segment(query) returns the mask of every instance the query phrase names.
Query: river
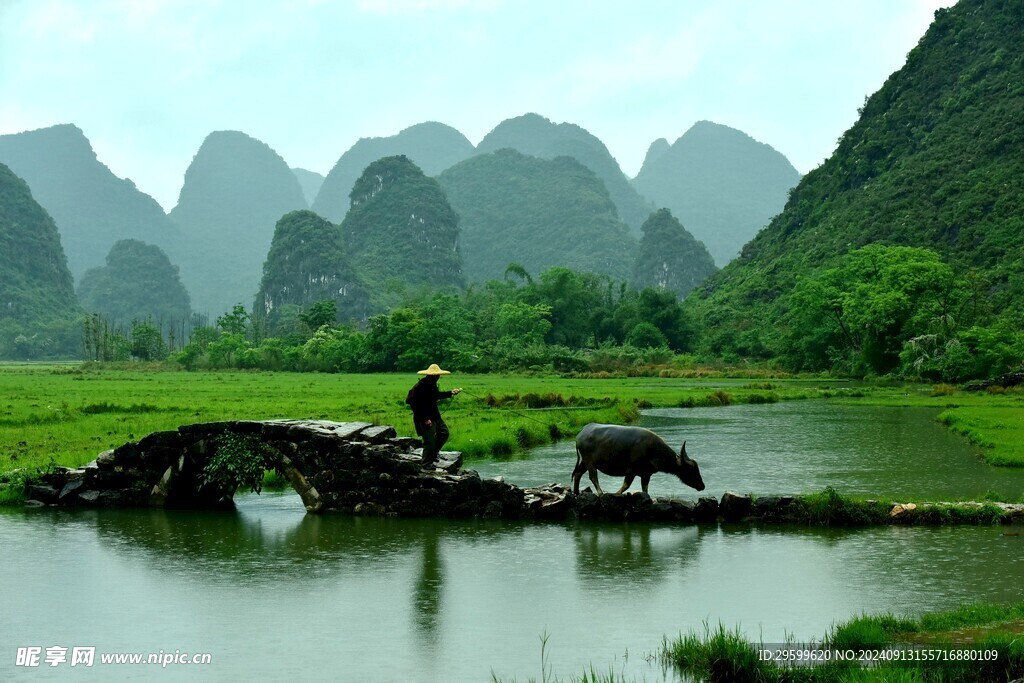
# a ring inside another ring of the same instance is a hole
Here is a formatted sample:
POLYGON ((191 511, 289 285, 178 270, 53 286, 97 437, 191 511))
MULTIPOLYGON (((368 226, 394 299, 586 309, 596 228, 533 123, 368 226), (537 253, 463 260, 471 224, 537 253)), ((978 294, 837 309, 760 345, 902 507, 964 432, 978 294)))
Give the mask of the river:
MULTIPOLYGON (((546 662, 559 678, 612 668, 638 680, 675 680, 649 657, 664 636, 721 622, 767 642, 821 637, 834 622, 881 609, 914 615, 974 601, 1017 602, 1024 580, 1024 537, 1005 527, 885 528, 841 530, 715 525, 672 527, 642 524, 535 524, 470 521, 405 520, 305 515, 298 497, 291 491, 240 496, 234 513, 145 510, 0 510, 2 613, 0 620, 0 677, 4 680, 214 680, 469 681, 541 679, 541 636, 547 633, 546 662), (31 647, 95 647, 95 666, 17 667, 16 650, 31 647), (210 653, 207 665, 100 664, 103 653, 175 653, 210 653)), ((985 467, 970 448, 934 423, 934 414, 801 403, 653 412, 644 421, 675 445, 686 435, 689 452, 700 460, 709 491, 806 492, 831 484, 843 492, 949 496, 1020 486, 1019 473, 985 467)), ((539 450, 532 459, 480 464, 481 472, 526 485, 566 479, 574 457, 570 441, 539 450)), ((696 495, 664 475, 655 475, 651 493, 696 495)))

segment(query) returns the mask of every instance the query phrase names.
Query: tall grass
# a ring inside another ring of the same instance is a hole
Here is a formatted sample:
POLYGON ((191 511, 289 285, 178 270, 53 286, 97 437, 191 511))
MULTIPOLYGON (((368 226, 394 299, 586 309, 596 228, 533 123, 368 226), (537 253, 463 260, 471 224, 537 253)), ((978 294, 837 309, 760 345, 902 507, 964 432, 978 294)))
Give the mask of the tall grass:
MULTIPOLYGON (((991 661, 961 661, 955 656, 934 661, 877 661, 868 669, 855 663, 834 661, 810 667, 792 667, 761 661, 757 651, 762 648, 745 639, 737 630, 729 630, 720 624, 713 632, 705 622, 703 635, 692 631, 675 639, 663 641, 660 658, 695 680, 715 682, 752 681, 771 683, 793 682, 822 683, 857 681, 873 682, 934 681, 977 683, 1014 680, 1024 675, 1024 623, 1024 603, 1013 605, 970 605, 948 612, 911 619, 890 614, 864 615, 834 626, 822 643, 822 647, 843 651, 877 650, 916 643, 926 633, 929 637, 927 648, 961 652, 966 648, 995 651, 999 656, 991 661), (989 626, 991 631, 973 640, 963 638, 957 630, 967 626, 989 626)), ((789 644, 800 649, 816 646, 789 644)))
POLYGON ((830 633, 825 639, 825 644, 835 649, 879 649, 893 642, 895 636, 918 632, 921 628, 917 621, 888 614, 874 616, 863 615, 838 625, 834 625, 830 633))
POLYGON ((691 631, 672 641, 663 640, 662 657, 681 670, 712 681, 734 681, 737 683, 779 681, 779 670, 769 662, 762 662, 758 654, 758 648, 743 637, 738 628, 728 631, 721 622, 713 632, 705 621, 703 635, 691 631))
POLYGON ((833 487, 827 487, 822 493, 810 494, 797 497, 787 511, 787 515, 794 520, 814 526, 857 526, 888 523, 891 504, 883 501, 863 501, 839 494, 833 487))

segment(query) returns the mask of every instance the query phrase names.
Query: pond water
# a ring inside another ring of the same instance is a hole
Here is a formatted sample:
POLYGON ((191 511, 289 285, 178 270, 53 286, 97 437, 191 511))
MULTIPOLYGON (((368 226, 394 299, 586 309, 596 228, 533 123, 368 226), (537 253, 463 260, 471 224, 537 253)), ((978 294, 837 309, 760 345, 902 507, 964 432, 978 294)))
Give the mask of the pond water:
MULTIPOLYGON (((677 450, 685 438, 688 454, 699 462, 706 490, 698 494, 671 475, 655 474, 648 490, 653 495, 695 499, 703 494, 719 497, 727 490, 761 495, 814 493, 832 485, 839 493, 919 500, 942 500, 980 497, 990 490, 1013 502, 1024 496, 1024 469, 995 468, 982 462, 978 449, 937 422, 938 409, 838 405, 817 401, 798 401, 761 405, 741 405, 719 408, 667 409, 645 411, 639 424, 655 431, 677 450)), ((574 441, 568 440, 533 450, 528 458, 472 465, 484 476, 503 476, 511 483, 526 486, 568 481, 576 459, 574 441)), ((621 483, 621 478, 602 477, 602 489, 616 491, 621 483)), ((591 484, 585 475, 580 488, 591 484)), ((637 479, 630 490, 641 490, 637 479)))
MULTIPOLYGON (((1024 581, 1024 536, 1007 527, 895 528, 841 530, 709 525, 671 528, 642 524, 527 524, 475 521, 402 520, 305 515, 298 496, 289 491, 239 496, 237 512, 0 509, 0 614, 0 680, 212 680, 471 681, 540 679, 540 635, 548 633, 547 657, 554 674, 566 679, 589 668, 621 672, 640 681, 675 680, 647 657, 666 636, 720 622, 766 642, 822 637, 831 624, 862 613, 885 610, 911 614, 948 609, 968 601, 1016 602, 1024 581), (15 666, 16 649, 29 646, 96 647, 97 663, 91 668, 15 666), (176 652, 211 653, 210 665, 102 665, 100 654, 176 652)), ((645 419, 674 444, 685 431, 714 494, 725 489, 790 492, 817 490, 843 476, 841 490, 867 490, 874 481, 909 487, 898 475, 938 465, 889 465, 888 480, 872 468, 838 467, 852 457, 843 444, 878 432, 881 415, 859 421, 821 411, 821 404, 801 403, 798 410, 687 411, 682 418, 659 412, 645 419), (800 456, 805 472, 771 476, 752 465, 783 456, 783 446, 718 448, 714 444, 730 431, 741 445, 743 426, 711 420, 744 417, 745 424, 784 430, 817 423, 822 434, 785 454, 818 453, 818 458, 800 456)), ((918 464, 928 451, 963 445, 938 429, 926 442, 933 416, 918 414, 920 434, 905 434, 897 451, 918 464)), ((558 462, 565 481, 564 444, 532 461, 539 468, 558 462)), ((521 461, 482 466, 518 483, 521 461)), ((984 490, 1001 483, 998 470, 989 482, 979 473, 969 479, 984 490)), ((950 481, 937 476, 933 491, 959 491, 950 481)), ((652 480, 654 493, 670 493, 668 477, 652 480)), ((864 453, 889 456, 886 448, 866 446, 864 453)), ((958 457, 977 467, 976 455, 964 450, 958 457)))

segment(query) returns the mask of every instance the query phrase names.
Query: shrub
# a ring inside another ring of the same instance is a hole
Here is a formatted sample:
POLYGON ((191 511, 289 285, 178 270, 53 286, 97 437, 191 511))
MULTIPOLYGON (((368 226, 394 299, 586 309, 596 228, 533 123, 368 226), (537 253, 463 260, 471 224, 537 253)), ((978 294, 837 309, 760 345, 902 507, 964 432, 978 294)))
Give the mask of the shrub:
POLYGON ((202 483, 204 487, 232 495, 241 485, 257 493, 261 492, 265 470, 271 465, 268 448, 255 436, 225 432, 215 439, 215 451, 202 472, 202 483))
POLYGON ((708 406, 727 406, 732 404, 732 397, 726 392, 722 390, 718 390, 705 397, 704 404, 708 406))

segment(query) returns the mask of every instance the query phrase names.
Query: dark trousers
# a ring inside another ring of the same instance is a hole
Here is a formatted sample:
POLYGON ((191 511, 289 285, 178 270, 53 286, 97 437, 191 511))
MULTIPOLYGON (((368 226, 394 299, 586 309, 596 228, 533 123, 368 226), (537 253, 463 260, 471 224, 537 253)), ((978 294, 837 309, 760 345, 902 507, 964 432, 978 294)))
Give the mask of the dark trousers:
POLYGON ((432 420, 431 426, 418 425, 418 431, 424 442, 422 460, 424 464, 436 462, 438 453, 439 453, 448 439, 450 434, 447 426, 443 419, 437 418, 432 420))

